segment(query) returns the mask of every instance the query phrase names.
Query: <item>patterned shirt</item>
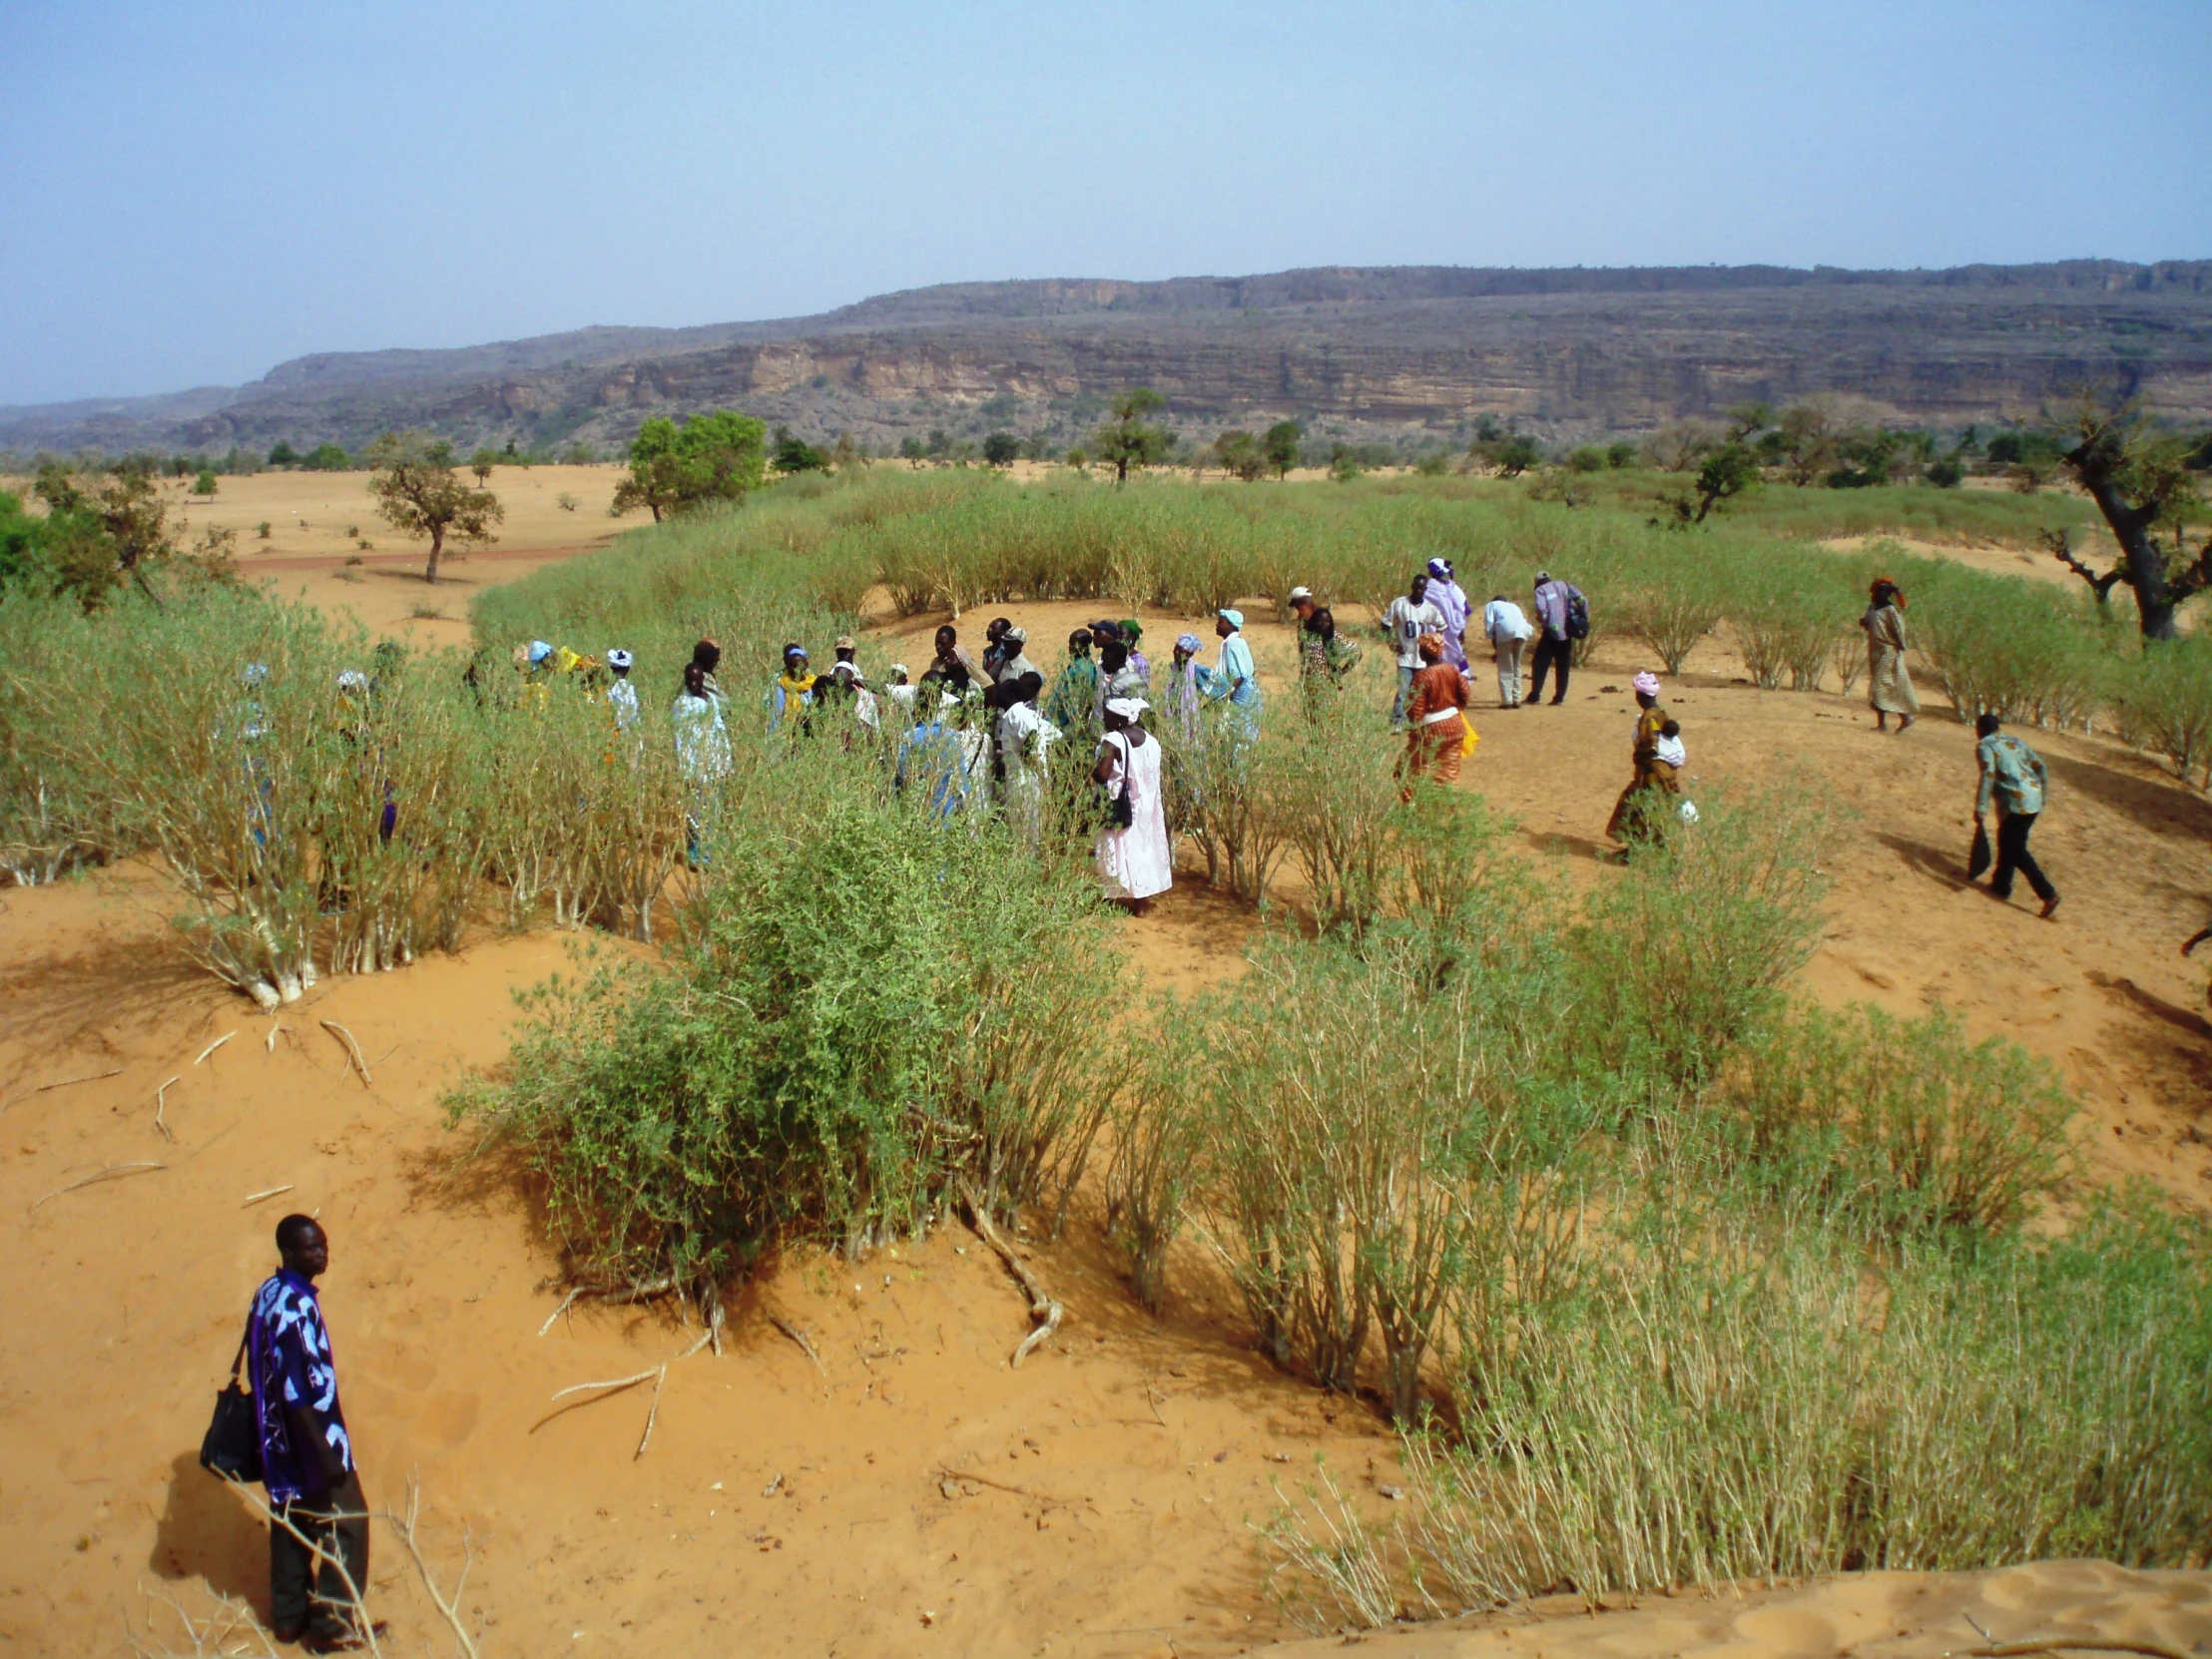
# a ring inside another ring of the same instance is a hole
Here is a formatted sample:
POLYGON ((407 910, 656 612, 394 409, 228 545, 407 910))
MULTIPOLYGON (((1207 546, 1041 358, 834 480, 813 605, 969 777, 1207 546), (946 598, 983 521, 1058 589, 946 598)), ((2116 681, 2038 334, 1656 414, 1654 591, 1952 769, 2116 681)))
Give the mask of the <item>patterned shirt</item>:
POLYGON ((1976 746, 1981 775, 1976 814, 1987 813, 1993 796, 2003 813, 2009 816, 2028 816, 2042 812, 2048 779, 2043 761, 2028 746, 2008 733, 1998 733, 1981 739, 1976 746))
POLYGON ((286 1268, 266 1281, 257 1292, 249 1322, 248 1347, 249 1374, 259 1422, 265 1481, 273 1503, 281 1504, 302 1495, 326 1490, 331 1483, 327 1471, 334 1466, 341 1476, 355 1467, 339 1400, 331 1345, 312 1283, 286 1268), (297 1434, 316 1435, 321 1445, 297 1443, 297 1434))

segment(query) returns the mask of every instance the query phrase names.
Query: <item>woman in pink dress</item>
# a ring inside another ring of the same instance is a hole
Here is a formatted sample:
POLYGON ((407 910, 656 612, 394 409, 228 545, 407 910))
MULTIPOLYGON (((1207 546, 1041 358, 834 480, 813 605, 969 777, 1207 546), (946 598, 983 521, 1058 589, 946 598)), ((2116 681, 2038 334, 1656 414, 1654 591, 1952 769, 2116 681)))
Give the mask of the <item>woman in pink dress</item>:
POLYGON ((1145 913, 1153 896, 1172 886, 1172 847, 1165 823, 1161 744, 1136 724, 1148 705, 1138 698, 1114 698, 1104 706, 1104 731, 1091 777, 1107 792, 1107 821, 1096 837, 1095 859, 1105 895, 1135 914, 1145 913))

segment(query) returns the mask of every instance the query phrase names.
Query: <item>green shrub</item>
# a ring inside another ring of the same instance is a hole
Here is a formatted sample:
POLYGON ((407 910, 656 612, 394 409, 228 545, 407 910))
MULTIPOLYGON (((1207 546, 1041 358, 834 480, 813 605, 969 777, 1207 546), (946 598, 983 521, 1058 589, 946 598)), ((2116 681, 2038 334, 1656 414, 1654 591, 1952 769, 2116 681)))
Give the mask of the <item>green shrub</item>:
POLYGON ((520 1148, 548 1185, 550 1222, 579 1281, 614 1286, 669 1282, 701 1297, 781 1239, 813 1237, 853 1249, 924 1228, 964 1182, 1005 1219, 1029 1207, 1058 1219, 1111 1094, 1097 1010, 1114 1007, 1117 973, 1084 869, 1027 857, 996 828, 949 828, 874 788, 873 772, 834 749, 812 748, 739 780, 713 830, 714 863, 680 956, 668 971, 618 974, 608 967, 539 988, 517 1039, 508 1080, 464 1090, 452 1106, 520 1148))
POLYGON ((1904 1021, 1863 1005, 1841 1015, 1808 1009, 1751 1049, 1724 1096, 1740 1118, 1746 1146, 1787 1189, 1810 1189, 1824 1213, 1845 1216, 1868 1235, 1961 1230, 1989 1234, 2007 1233, 2028 1219, 2069 1168, 2068 1127, 2077 1106, 2046 1065, 2007 1041, 1968 1042, 1957 1020, 1941 1012, 1904 1021))
POLYGON ((2148 645, 2136 659, 2117 665, 2112 692, 2121 734, 2126 740, 2167 759, 2179 777, 2201 789, 2212 788, 2212 646, 2199 636, 2148 645))

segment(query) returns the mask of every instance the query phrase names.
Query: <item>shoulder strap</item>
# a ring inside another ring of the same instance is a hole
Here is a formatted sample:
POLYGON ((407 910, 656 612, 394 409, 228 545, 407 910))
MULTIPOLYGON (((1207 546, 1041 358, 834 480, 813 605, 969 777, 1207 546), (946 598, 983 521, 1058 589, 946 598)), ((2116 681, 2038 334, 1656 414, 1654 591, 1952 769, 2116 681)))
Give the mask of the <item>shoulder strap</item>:
POLYGON ((246 1327, 242 1331, 240 1343, 235 1353, 230 1375, 234 1385, 239 1382, 243 1369, 251 1334, 253 1317, 250 1311, 246 1327))

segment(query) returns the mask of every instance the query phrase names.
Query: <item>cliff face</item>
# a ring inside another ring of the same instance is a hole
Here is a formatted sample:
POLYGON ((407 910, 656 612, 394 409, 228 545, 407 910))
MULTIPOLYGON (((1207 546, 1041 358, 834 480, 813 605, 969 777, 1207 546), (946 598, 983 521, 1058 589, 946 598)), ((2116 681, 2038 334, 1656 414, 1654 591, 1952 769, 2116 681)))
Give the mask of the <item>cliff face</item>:
POLYGON ((251 447, 331 439, 353 446, 391 426, 427 425, 466 445, 509 438, 622 442, 646 417, 734 405, 820 436, 842 430, 879 443, 931 428, 1042 430, 1073 438, 1096 419, 1098 401, 1133 383, 1161 389, 1179 426, 1199 430, 1289 416, 1352 433, 1453 428, 1485 412, 1562 432, 1635 430, 1754 397, 1779 404, 1823 391, 1864 399, 1901 419, 1941 424, 2029 418, 2083 386, 2123 389, 2178 420, 2212 422, 2212 264, 2076 264, 1896 274, 1759 268, 1575 272, 1331 269, 1252 277, 960 284, 882 296, 816 317, 681 330, 603 328, 458 351, 333 354, 294 361, 210 408, 208 397, 0 411, 0 445, 251 447))

